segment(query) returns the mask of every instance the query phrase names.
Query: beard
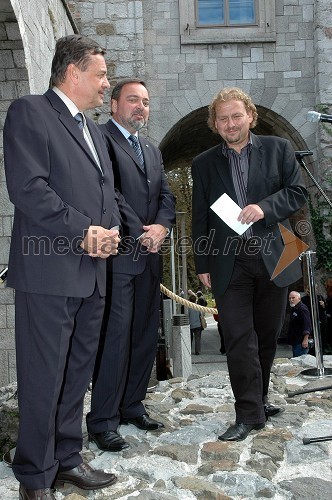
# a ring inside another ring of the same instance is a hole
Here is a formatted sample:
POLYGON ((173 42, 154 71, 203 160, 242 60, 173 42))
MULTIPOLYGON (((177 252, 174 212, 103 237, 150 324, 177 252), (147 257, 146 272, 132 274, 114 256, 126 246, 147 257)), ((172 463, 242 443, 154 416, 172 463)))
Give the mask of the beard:
POLYGON ((229 136, 227 132, 225 135, 227 144, 228 143, 229 144, 238 143, 241 138, 241 136, 240 131, 233 131, 237 134, 229 136))
POLYGON ((140 120, 130 119, 129 121, 128 119, 128 123, 135 131, 139 131, 141 129, 146 125, 147 121, 144 119, 140 120))

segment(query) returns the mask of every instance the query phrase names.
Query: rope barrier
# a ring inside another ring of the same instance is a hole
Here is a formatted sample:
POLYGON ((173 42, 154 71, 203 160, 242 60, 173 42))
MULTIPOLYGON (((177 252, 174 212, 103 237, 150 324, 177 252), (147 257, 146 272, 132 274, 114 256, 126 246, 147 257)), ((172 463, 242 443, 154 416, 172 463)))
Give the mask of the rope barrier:
POLYGON ((192 302, 177 295, 170 290, 166 288, 163 284, 160 284, 160 291, 173 300, 185 306, 186 307, 200 311, 205 313, 218 314, 218 312, 216 308, 206 307, 192 302))

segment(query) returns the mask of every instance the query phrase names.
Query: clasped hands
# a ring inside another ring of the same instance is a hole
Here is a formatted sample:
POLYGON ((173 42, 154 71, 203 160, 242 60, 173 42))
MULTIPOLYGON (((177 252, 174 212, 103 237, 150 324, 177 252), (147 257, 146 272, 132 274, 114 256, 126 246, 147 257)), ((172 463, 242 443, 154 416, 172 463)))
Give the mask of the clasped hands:
POLYGON ((118 247, 120 240, 119 231, 116 229, 106 229, 100 226, 90 226, 80 246, 83 248, 90 257, 97 257, 105 259, 111 255, 116 255, 118 252, 118 247))
POLYGON ((149 225, 143 226, 143 230, 146 232, 139 238, 140 243, 147 248, 150 253, 157 253, 161 247, 164 241, 167 234, 167 228, 160 224, 153 224, 149 225))

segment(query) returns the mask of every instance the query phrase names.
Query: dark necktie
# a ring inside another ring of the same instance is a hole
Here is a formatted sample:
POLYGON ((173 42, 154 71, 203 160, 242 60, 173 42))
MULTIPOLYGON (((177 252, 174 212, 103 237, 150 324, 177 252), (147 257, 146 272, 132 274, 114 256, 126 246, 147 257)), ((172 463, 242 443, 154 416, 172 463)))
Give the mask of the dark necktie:
POLYGON ((142 169, 144 172, 144 159, 143 155, 138 138, 134 135, 130 135, 129 138, 129 139, 134 150, 135 151, 142 169))

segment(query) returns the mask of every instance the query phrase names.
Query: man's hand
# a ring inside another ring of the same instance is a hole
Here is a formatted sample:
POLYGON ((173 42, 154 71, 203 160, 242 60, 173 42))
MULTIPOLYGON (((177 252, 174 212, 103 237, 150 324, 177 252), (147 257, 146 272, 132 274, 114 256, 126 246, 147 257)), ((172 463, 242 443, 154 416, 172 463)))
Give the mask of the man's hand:
POLYGON ((150 224, 152 225, 143 226, 143 229, 145 232, 140 239, 141 244, 147 248, 149 252, 153 253, 157 253, 161 247, 164 241, 167 234, 167 228, 159 224, 150 224))
POLYGON ((309 338, 309 335, 307 334, 305 334, 302 341, 302 347, 304 348, 308 348, 309 346, 308 342, 309 338))
POLYGON ((248 224, 252 222, 256 222, 259 220, 264 218, 264 213, 261 208, 257 205, 255 204, 250 204, 252 205, 248 205, 242 209, 239 215, 237 220, 242 222, 240 223, 244 224, 248 224))
POLYGON ((85 237, 80 246, 85 250, 90 257, 97 257, 105 259, 111 255, 116 255, 118 252, 117 248, 120 241, 119 232, 118 230, 110 229, 106 229, 100 226, 90 226, 87 232, 85 237))
POLYGON ((210 273, 204 273, 202 274, 198 274, 198 278, 199 278, 203 285, 209 288, 211 288, 211 286, 210 273))

